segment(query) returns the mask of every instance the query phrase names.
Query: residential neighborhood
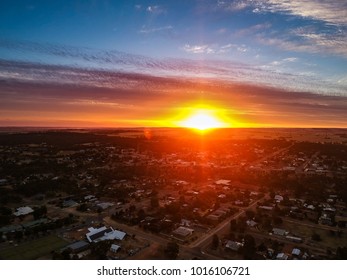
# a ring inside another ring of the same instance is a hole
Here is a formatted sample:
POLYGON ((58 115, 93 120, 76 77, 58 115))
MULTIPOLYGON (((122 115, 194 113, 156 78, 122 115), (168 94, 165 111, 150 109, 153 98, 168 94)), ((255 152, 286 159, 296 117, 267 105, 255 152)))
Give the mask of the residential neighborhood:
POLYGON ((311 141, 303 139, 308 131, 298 130, 295 137, 293 131, 258 131, 257 138, 249 138, 255 132, 241 131, 236 135, 229 130, 207 137, 180 130, 152 131, 152 137, 140 130, 103 131, 99 130, 38 131, 23 133, 1 133, 0 138, 0 259, 262 259, 277 260, 346 259, 347 242, 346 233, 347 211, 346 202, 347 163, 346 134, 344 130, 315 131, 310 133, 311 141), (331 138, 326 139, 328 132, 331 138))

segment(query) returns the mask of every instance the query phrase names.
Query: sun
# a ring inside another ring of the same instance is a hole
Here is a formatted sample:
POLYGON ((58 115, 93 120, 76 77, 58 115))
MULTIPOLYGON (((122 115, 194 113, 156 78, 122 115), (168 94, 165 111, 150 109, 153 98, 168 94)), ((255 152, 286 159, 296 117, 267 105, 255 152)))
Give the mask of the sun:
POLYGON ((187 118, 181 121, 179 124, 182 127, 191 128, 202 131, 213 129, 226 127, 227 125, 220 119, 211 111, 207 110, 196 110, 187 118))

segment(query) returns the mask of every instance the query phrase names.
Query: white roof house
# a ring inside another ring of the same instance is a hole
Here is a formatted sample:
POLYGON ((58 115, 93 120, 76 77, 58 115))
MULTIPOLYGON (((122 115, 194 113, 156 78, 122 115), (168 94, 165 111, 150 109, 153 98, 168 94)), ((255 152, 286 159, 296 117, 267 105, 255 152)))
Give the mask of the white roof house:
POLYGON ((92 228, 94 227, 88 228, 89 232, 89 233, 86 234, 86 238, 87 238, 89 242, 97 242, 105 240, 123 240, 126 234, 126 233, 121 231, 115 230, 112 227, 108 228, 105 226, 98 228, 92 228))
POLYGON ((273 230, 272 230, 275 235, 277 235, 284 236, 288 234, 288 232, 286 230, 278 228, 273 228, 273 230))
POLYGON ((194 230, 186 227, 181 226, 179 227, 175 230, 172 233, 177 236, 180 237, 184 238, 189 236, 193 234, 194 232, 194 230))
POLYGON ((228 240, 228 241, 225 246, 225 247, 234 251, 238 251, 239 249, 239 248, 243 247, 243 244, 239 242, 228 240))
POLYGON ((278 253, 276 257, 277 260, 287 260, 288 259, 288 255, 286 255, 286 254, 282 252, 283 253, 278 253))
POLYGON ((232 180, 227 180, 222 179, 215 181, 215 184, 220 185, 229 185, 231 181, 232 180))
POLYGON ((292 251, 292 255, 299 256, 301 254, 301 250, 297 248, 294 248, 292 251))
POLYGON ((35 211, 30 207, 26 206, 25 207, 21 207, 17 208, 17 210, 18 211, 14 212, 14 215, 18 217, 19 216, 26 215, 31 213, 35 211))
POLYGON ((120 245, 112 244, 110 250, 111 252, 115 253, 119 252, 117 251, 122 247, 118 246, 120 245))

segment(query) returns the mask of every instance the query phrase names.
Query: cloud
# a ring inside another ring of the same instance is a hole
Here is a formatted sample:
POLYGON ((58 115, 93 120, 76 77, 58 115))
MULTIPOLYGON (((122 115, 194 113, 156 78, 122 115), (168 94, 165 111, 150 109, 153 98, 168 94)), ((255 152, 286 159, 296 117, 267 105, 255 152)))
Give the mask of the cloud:
POLYGON ((268 29, 273 26, 269 23, 263 23, 259 24, 253 25, 247 28, 239 29, 236 33, 236 35, 241 36, 247 36, 259 33, 259 32, 263 32, 264 30, 268 29))
POLYGON ((146 9, 147 12, 153 14, 157 14, 157 15, 161 14, 166 13, 166 10, 162 7, 158 5, 151 5, 153 6, 148 6, 146 9))
POLYGON ((211 46, 207 45, 192 45, 186 44, 182 49, 185 51, 189 53, 198 54, 210 54, 215 53, 215 51, 211 46))
POLYGON ((234 12, 242 10, 248 7, 249 5, 250 4, 246 1, 241 1, 243 0, 238 1, 222 0, 218 0, 217 5, 218 8, 221 9, 234 12))
POLYGON ((182 51, 183 50, 188 53, 199 54, 223 54, 229 52, 233 50, 234 51, 242 52, 243 53, 249 51, 249 48, 245 45, 244 44, 240 45, 236 44, 230 44, 232 43, 224 45, 219 46, 218 44, 210 45, 206 44, 202 45, 193 45, 187 44, 182 47, 182 51))
POLYGON ((328 53, 342 56, 347 58, 347 49, 346 47, 347 41, 345 36, 341 34, 335 33, 325 33, 315 30, 310 30, 310 28, 298 28, 291 30, 287 35, 278 34, 274 34, 270 37, 266 37, 264 34, 260 34, 256 37, 258 41, 263 44, 268 45, 275 46, 280 49, 298 52, 315 53, 319 53, 326 54, 328 53))
MULTIPOLYGON (((79 48, 62 45, 9 41, 0 40, 0 48, 9 49, 14 52, 16 60, 20 58, 25 59, 29 57, 50 56, 54 60, 59 60, 62 65, 43 65, 35 61, 29 62, 20 61, 0 60, 0 79, 11 80, 33 81, 66 84, 78 84, 82 86, 92 85, 96 87, 111 88, 120 87, 124 89, 143 86, 135 81, 142 75, 149 75, 158 77, 180 77, 184 80, 190 78, 203 77, 204 79, 217 78, 222 81, 269 85, 297 91, 310 91, 315 93, 345 95, 347 91, 346 85, 335 80, 326 80, 315 75, 302 73, 292 74, 286 71, 278 72, 274 67, 268 68, 258 65, 252 65, 223 60, 210 59, 205 56, 214 54, 214 58, 226 52, 231 51, 243 52, 248 50, 247 46, 234 44, 219 45, 185 45, 181 50, 194 54, 200 54, 194 59, 177 59, 171 58, 159 59, 116 51, 104 51, 87 48, 79 48), (130 80, 124 78, 124 73, 132 73, 136 79, 130 80)), ((263 44, 276 45, 282 48, 294 48, 298 46, 290 42, 259 37, 263 44)), ((288 57, 283 63, 290 63, 296 60, 292 57, 288 57)), ((313 48, 315 46, 304 46, 313 48)))
POLYGON ((292 63, 298 61, 298 58, 294 57, 287 57, 289 58, 285 58, 281 60, 272 61, 270 64, 270 65, 275 66, 279 66, 285 64, 292 63))
POLYGON ((224 34, 228 32, 228 29, 226 28, 221 28, 216 31, 218 35, 219 34, 224 34))
POLYGON ((281 125, 292 124, 320 126, 327 124, 331 126, 347 126, 347 96, 339 96, 318 95, 310 92, 297 92, 261 85, 246 83, 223 81, 217 78, 211 79, 172 77, 159 77, 129 73, 118 73, 77 69, 72 69, 68 67, 24 64, 16 64, 13 73, 20 73, 10 78, 0 79, 0 108, 2 113, 0 120, 2 124, 6 124, 4 118, 12 119, 12 123, 22 119, 33 120, 37 116, 48 121, 65 119, 74 122, 82 119, 86 121, 92 120, 97 124, 99 119, 113 119, 127 120, 128 124, 139 118, 146 119, 155 118, 155 114, 162 114, 171 110, 178 99, 180 104, 187 104, 200 99, 224 105, 223 109, 242 123, 255 122, 266 125, 281 125), (32 69, 48 79, 23 79, 23 75, 28 69, 32 69), (74 82, 69 84, 68 79, 74 82))
POLYGON ((336 25, 347 25, 347 1, 325 0, 280 0, 282 1, 274 0, 221 0, 217 2, 217 7, 229 11, 237 11, 249 8, 255 13, 264 13, 268 12, 273 13, 282 13, 317 20, 336 25))
POLYGON ((236 31, 235 35, 242 36, 250 36, 256 33, 260 38, 259 42, 269 45, 278 46, 279 49, 300 52, 331 54, 347 57, 347 1, 325 0, 326 1, 317 0, 285 0, 281 1, 275 0, 254 0, 228 1, 227 0, 216 3, 218 7, 226 11, 231 10, 245 9, 247 8, 252 9, 254 13, 275 13, 298 17, 306 19, 304 27, 276 31, 266 35, 266 30, 273 26, 273 31, 277 28, 269 23, 259 24, 236 31))
POLYGON ((347 2, 345 1, 327 0, 323 1, 319 0, 284 0, 280 1, 274 0, 257 0, 255 1, 246 1, 249 3, 255 3, 256 7, 257 8, 262 11, 277 12, 285 13, 299 16, 313 19, 323 21, 332 24, 340 24, 347 25, 347 2))
POLYGON ((170 25, 165 26, 152 28, 148 28, 145 26, 144 26, 140 29, 139 33, 146 34, 162 32, 168 31, 172 31, 173 29, 174 28, 170 25))
POLYGON ((222 46, 218 48, 217 52, 220 53, 224 53, 228 52, 232 50, 235 50, 242 53, 249 51, 249 49, 246 45, 242 44, 243 45, 233 44, 225 44, 227 45, 222 45, 222 46))

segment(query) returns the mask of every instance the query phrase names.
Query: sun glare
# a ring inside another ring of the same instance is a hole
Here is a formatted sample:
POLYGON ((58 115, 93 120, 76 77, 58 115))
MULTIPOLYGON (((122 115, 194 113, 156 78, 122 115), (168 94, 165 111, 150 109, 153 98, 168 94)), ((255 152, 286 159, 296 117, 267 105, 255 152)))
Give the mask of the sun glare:
POLYGON ((227 127, 227 125, 221 120, 211 112, 207 110, 196 110, 198 111, 192 113, 190 116, 179 123, 181 127, 191 128, 196 129, 202 131, 218 128, 227 127))

